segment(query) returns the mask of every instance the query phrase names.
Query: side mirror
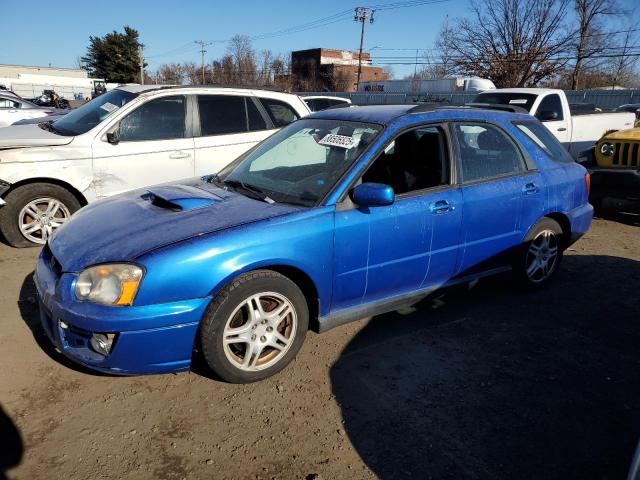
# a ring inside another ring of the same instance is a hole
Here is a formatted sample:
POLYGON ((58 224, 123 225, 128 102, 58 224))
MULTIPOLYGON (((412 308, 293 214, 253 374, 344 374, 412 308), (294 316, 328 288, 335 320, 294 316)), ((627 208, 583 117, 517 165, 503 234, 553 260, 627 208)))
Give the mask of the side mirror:
POLYGON ((542 121, 552 121, 557 119, 558 117, 558 113, 554 111, 540 111, 538 115, 538 118, 542 121))
POLYGON ((119 143, 120 139, 120 132, 119 125, 116 125, 111 131, 107 132, 106 136, 107 142, 113 145, 117 145, 119 143))
POLYGON ((351 197, 354 203, 362 207, 391 205, 394 201, 395 197, 393 188, 388 185, 376 183, 362 183, 354 188, 351 193, 351 197))

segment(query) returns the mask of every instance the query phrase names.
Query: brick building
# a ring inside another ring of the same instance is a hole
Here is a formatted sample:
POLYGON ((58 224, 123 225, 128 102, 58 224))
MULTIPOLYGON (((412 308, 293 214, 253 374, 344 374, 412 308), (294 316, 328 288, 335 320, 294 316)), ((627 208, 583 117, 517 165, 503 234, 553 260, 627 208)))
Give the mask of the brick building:
MULTIPOLYGON (((316 49, 301 50, 292 52, 291 63, 291 77, 293 91, 345 91, 349 92, 357 90, 358 52, 331 49, 315 48, 316 49)), ((361 81, 389 80, 389 74, 383 68, 371 66, 370 53, 362 52, 361 81)))

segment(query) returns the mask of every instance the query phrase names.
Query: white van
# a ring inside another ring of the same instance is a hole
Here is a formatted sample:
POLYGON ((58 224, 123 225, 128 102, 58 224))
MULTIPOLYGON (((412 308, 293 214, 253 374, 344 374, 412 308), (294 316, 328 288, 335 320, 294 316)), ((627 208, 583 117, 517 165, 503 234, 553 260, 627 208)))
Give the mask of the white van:
POLYGON ((98 97, 53 123, 11 126, 0 129, 0 232, 12 246, 26 246, 46 243, 48 236, 84 204, 100 198, 137 188, 216 172, 278 129, 311 112, 299 96, 271 91, 209 87, 169 87, 152 85, 119 87, 98 97))

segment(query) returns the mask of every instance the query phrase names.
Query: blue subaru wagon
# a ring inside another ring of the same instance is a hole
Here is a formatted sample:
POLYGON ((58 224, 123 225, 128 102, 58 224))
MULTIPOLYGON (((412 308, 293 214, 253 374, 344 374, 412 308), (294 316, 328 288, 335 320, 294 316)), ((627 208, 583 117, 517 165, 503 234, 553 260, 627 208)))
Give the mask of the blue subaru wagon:
POLYGON ((529 116, 500 111, 469 108, 428 109, 417 105, 342 108, 318 113, 288 125, 215 175, 126 193, 86 206, 52 236, 39 257, 35 278, 40 300, 41 321, 51 341, 70 359, 98 371, 132 375, 187 370, 196 354, 221 378, 231 382, 252 382, 269 376, 284 368, 299 351, 309 327, 321 332, 344 323, 410 305, 440 288, 508 270, 525 286, 539 287, 557 272, 564 250, 588 230, 593 216, 588 200, 589 176, 538 121, 529 116))

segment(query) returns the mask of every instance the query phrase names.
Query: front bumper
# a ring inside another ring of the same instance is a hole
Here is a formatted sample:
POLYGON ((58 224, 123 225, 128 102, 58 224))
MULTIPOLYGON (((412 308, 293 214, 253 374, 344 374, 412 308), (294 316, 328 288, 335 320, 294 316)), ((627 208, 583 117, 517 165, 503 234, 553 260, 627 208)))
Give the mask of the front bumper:
POLYGON ((187 370, 190 366, 198 325, 210 300, 208 297, 170 303, 127 307, 112 307, 76 301, 72 293, 74 275, 64 273, 58 276, 47 260, 41 255, 38 261, 34 278, 39 297, 41 322, 48 337, 61 353, 75 362, 95 370, 112 374, 137 375, 173 372, 187 370), (116 337, 109 355, 105 356, 98 354, 90 347, 89 340, 93 333, 115 333, 116 337))
POLYGON ((634 201, 640 201, 640 170, 633 168, 595 168, 588 169, 591 176, 591 193, 590 197, 593 201, 597 201, 607 198, 611 198, 634 201))

